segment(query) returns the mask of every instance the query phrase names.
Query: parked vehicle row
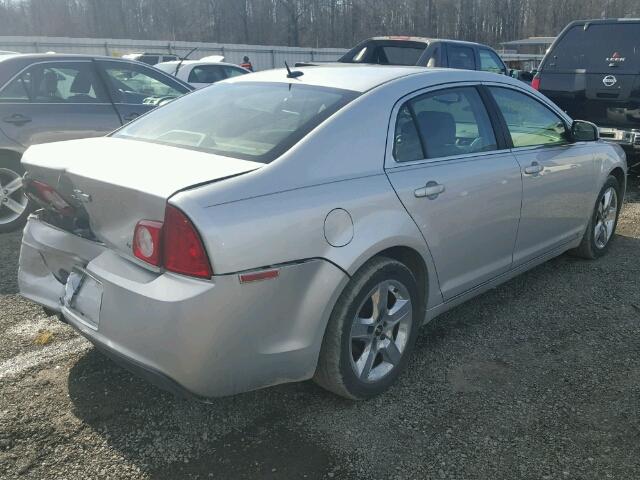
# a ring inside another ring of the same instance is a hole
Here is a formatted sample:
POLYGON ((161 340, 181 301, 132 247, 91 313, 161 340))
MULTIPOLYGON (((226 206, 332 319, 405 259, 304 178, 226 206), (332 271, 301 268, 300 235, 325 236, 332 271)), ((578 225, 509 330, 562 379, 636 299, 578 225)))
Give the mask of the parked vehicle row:
POLYGON ((29 213, 29 205, 22 188, 20 159, 24 151, 31 145, 70 139, 105 135, 155 107, 193 90, 189 84, 141 63, 120 59, 79 55, 30 54, 0 56, 0 183, 3 187, 0 205, 0 233, 13 230, 21 226, 29 213))
POLYGON ((330 391, 352 399, 367 399, 388 389, 407 364, 421 325, 456 305, 569 249, 586 258, 600 258, 609 248, 625 192, 626 162, 621 147, 599 141, 595 125, 573 120, 541 94, 513 78, 481 72, 414 67, 316 66, 293 71, 277 70, 234 77, 171 102, 106 137, 33 146, 24 155, 29 195, 43 208, 26 223, 18 277, 21 294, 55 312, 107 354, 165 388, 206 398, 311 378, 330 391))

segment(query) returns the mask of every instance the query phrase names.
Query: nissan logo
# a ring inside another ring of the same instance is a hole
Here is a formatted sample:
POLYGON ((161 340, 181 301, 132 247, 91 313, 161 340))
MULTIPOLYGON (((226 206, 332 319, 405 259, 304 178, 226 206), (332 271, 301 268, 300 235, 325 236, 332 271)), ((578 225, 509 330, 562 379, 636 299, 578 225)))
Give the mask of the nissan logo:
POLYGON ((617 80, 615 76, 611 75, 608 75, 604 77, 602 81, 603 83, 606 87, 610 87, 614 86, 617 82, 617 80))

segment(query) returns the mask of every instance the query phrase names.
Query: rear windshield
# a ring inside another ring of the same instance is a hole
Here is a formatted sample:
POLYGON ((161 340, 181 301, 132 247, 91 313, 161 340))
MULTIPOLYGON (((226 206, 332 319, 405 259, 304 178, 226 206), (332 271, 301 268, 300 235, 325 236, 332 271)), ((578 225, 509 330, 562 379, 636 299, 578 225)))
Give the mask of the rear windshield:
POLYGON ((381 43, 375 42, 371 42, 359 46, 346 53, 339 61, 343 63, 363 63, 389 65, 415 66, 428 45, 415 42, 405 42, 399 41, 394 43, 386 42, 381 43))
POLYGON ((151 112, 147 115, 117 131, 113 136, 153 142, 193 149, 238 158, 266 163, 271 162, 292 146, 323 121, 357 96, 357 92, 320 87, 282 83, 244 83, 219 83, 185 96, 151 112))
POLYGON ((587 29, 581 25, 572 27, 559 41, 551 53, 549 59, 546 63, 545 68, 558 71, 575 70, 584 70, 595 73, 608 73, 616 71, 623 73, 640 73, 640 23, 616 23, 614 24, 590 24, 587 29))

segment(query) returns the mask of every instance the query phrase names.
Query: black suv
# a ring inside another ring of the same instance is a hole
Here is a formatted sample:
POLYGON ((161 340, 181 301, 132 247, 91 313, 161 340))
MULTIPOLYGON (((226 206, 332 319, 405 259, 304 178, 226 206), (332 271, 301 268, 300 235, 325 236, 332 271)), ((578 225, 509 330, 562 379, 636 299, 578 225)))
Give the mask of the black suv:
POLYGON ((532 85, 543 93, 573 117, 589 120, 599 126, 601 138, 618 143, 629 153, 640 153, 640 48, 640 19, 605 19, 572 22, 562 31, 545 56, 532 85))
POLYGON ((352 63, 438 67, 488 71, 496 73, 507 74, 507 69, 503 61, 492 48, 482 44, 462 41, 403 36, 387 36, 370 38, 358 44, 342 56, 337 62, 342 63, 352 63))

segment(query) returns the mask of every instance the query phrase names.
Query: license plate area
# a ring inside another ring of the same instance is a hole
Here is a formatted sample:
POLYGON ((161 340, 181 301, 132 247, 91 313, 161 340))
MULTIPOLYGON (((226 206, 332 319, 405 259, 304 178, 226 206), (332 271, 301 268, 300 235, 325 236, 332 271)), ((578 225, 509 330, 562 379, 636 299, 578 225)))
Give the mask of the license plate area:
POLYGON ((99 325, 101 308, 102 304, 103 288, 102 283, 90 274, 84 270, 74 269, 69 275, 65 287, 65 295, 63 299, 63 305, 70 311, 81 321, 89 327, 97 330, 99 325))

